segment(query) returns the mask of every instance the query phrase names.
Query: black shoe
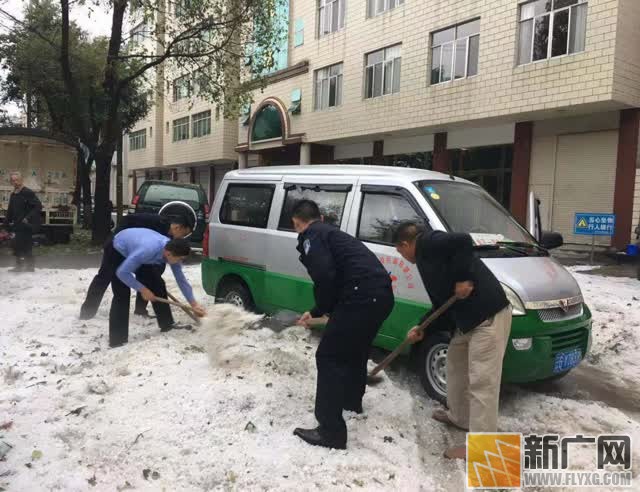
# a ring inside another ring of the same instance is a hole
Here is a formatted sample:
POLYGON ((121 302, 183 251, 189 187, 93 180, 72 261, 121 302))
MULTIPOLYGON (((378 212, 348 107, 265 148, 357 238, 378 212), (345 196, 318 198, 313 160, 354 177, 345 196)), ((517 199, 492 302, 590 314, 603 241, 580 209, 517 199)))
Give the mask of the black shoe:
POLYGON ((343 410, 353 412, 360 415, 364 413, 363 409, 362 404, 358 404, 360 405, 349 406, 345 406, 343 410))
POLYGON ((134 311, 134 315, 140 316, 146 319, 155 319, 155 316, 151 315, 145 310, 145 311, 138 312, 134 311))
POLYGON ((311 445, 324 447, 334 449, 338 449, 342 450, 346 449, 346 444, 347 440, 346 433, 344 435, 340 434, 331 435, 320 430, 320 427, 313 429, 308 429, 296 428, 294 431, 294 435, 300 438, 311 445))
POLYGON ((16 258, 16 265, 14 268, 7 270, 11 273, 21 273, 25 271, 25 258, 16 258))
POLYGON ((35 262, 33 257, 27 257, 24 264, 23 271, 24 272, 35 272, 35 262))
POLYGON ((166 327, 161 328, 161 332, 167 332, 173 330, 192 330, 192 325, 188 324, 184 324, 175 322, 174 323, 166 327))
POLYGON ((122 341, 124 342, 112 343, 110 342, 108 347, 112 349, 121 347, 127 344, 129 342, 125 341, 122 341))

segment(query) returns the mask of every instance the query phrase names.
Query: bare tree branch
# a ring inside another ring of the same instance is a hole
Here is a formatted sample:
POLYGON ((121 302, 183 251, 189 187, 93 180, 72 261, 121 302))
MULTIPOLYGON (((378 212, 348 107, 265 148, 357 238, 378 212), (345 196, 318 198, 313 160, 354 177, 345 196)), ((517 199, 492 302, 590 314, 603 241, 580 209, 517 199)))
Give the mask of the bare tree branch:
POLYGON ((0 14, 4 16, 10 20, 14 23, 24 28, 28 31, 34 34, 57 50, 59 47, 56 43, 35 29, 29 24, 16 17, 4 9, 0 7, 0 14))

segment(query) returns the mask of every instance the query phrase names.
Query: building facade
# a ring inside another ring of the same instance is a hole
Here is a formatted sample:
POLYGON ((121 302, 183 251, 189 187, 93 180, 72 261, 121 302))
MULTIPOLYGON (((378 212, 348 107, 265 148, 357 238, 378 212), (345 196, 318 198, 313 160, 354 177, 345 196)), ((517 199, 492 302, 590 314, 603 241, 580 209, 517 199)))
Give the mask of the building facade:
MULTIPOLYGON (((164 128, 154 155, 129 151, 129 169, 155 169, 167 176, 202 163, 217 171, 236 162, 239 167, 258 165, 339 163, 421 167, 453 174, 480 183, 524 224, 530 190, 541 200, 543 227, 563 233, 566 243, 589 243, 591 238, 572 235, 575 212, 616 213, 616 235, 596 241, 599 245, 625 248, 640 217, 640 189, 637 177, 640 120, 640 2, 635 0, 291 0, 285 13, 289 26, 285 65, 269 76, 267 90, 255 92, 252 104, 236 123, 212 119, 216 126, 207 140, 190 139, 174 143, 170 129, 176 119, 189 112, 192 121, 197 108, 187 111, 178 104, 155 108, 164 113, 156 123, 164 128)), ((209 178, 209 192, 214 195, 216 180, 209 178)))

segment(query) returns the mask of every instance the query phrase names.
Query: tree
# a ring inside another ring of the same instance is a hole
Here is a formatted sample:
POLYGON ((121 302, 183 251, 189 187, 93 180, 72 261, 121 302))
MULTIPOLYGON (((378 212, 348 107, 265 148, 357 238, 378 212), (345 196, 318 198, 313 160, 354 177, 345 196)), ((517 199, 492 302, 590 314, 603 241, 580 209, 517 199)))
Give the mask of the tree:
POLYGON ((153 90, 159 97, 164 95, 165 70, 170 74, 186 74, 196 83, 199 96, 221 107, 226 118, 237 114, 250 98, 251 92, 264 84, 264 77, 256 77, 242 80, 243 67, 250 66, 253 74, 262 74, 274 65, 274 50, 284 34, 282 24, 274 21, 278 8, 287 0, 178 0, 175 4, 161 0, 113 0, 109 3, 112 19, 110 36, 106 41, 106 52, 101 62, 101 75, 87 94, 83 71, 77 69, 74 25, 70 20, 70 0, 59 0, 60 33, 59 42, 38 27, 16 19, 0 7, 0 13, 50 45, 56 55, 50 58, 58 65, 62 82, 61 93, 68 109, 68 123, 80 139, 91 149, 96 171, 96 184, 94 201, 93 240, 102 241, 108 233, 110 219, 107 208, 111 161, 123 129, 130 128, 135 123, 134 112, 122 111, 127 105, 135 107, 135 93, 153 90), (132 23, 139 20, 144 28, 141 35, 130 40, 123 30, 128 19, 132 23), (151 41, 138 43, 138 37, 151 41))
MULTIPOLYGON (((70 46, 73 72, 78 86, 77 97, 72 100, 65 88, 59 57, 59 47, 62 41, 62 18, 57 5, 50 0, 37 3, 31 3, 26 7, 23 21, 17 21, 9 33, 0 37, 0 57, 8 74, 2 88, 4 102, 10 101, 18 103, 25 109, 27 126, 45 128, 56 134, 61 134, 76 142, 79 154, 74 204, 83 204, 85 226, 91 225, 92 202, 90 176, 99 139, 99 122, 103 119, 101 99, 105 98, 100 83, 104 70, 104 61, 107 51, 108 41, 105 37, 91 38, 73 22, 70 26, 70 46), (87 116, 80 127, 74 119, 76 111, 87 116)), ((133 90, 123 103, 125 127, 132 125, 146 114, 149 108, 147 95, 137 85, 132 85, 133 90)))

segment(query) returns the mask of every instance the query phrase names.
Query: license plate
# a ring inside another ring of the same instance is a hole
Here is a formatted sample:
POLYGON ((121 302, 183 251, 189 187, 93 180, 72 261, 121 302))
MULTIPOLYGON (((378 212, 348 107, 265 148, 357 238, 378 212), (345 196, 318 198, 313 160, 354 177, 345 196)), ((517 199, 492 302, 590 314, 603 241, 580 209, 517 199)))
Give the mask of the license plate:
POLYGON ((564 372, 578 365, 582 359, 582 351, 576 348, 556 354, 554 361, 553 374, 564 372))

